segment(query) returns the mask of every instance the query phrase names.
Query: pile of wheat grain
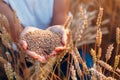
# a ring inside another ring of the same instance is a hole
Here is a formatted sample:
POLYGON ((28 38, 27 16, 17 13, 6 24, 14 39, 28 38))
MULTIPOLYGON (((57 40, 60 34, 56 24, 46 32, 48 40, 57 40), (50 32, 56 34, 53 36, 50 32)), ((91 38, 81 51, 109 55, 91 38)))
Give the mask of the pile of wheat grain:
POLYGON ((49 30, 44 30, 38 29, 40 30, 34 30, 36 31, 26 33, 25 36, 22 37, 22 39, 26 41, 28 45, 28 50, 34 51, 38 54, 48 54, 52 52, 55 48, 55 47, 62 46, 62 44, 61 39, 62 41, 61 37, 62 38, 60 33, 56 33, 49 30))

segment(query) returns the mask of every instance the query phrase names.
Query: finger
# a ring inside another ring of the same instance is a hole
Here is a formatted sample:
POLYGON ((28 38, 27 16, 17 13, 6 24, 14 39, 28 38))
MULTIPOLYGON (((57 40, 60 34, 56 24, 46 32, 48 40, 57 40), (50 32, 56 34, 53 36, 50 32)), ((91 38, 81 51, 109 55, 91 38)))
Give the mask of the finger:
POLYGON ((46 59, 45 56, 41 56, 32 51, 27 50, 26 53, 27 54, 31 57, 43 63, 45 63, 46 59))
POLYGON ((58 46, 60 47, 56 47, 55 50, 57 52, 65 50, 66 48, 62 46, 58 46))
POLYGON ((57 33, 61 33, 61 35, 64 31, 64 27, 61 25, 56 25, 51 27, 50 26, 47 30, 53 31, 53 32, 57 33))
POLYGON ((63 46, 65 46, 67 41, 67 30, 65 30, 63 26, 59 25, 57 25, 47 28, 52 31, 57 33, 61 33, 62 35, 62 40, 63 46))
POLYGON ((51 58, 55 56, 57 53, 56 51, 52 51, 52 53, 50 53, 50 56, 51 58))
POLYGON ((27 50, 27 46, 28 46, 26 41, 22 40, 19 41, 19 42, 23 49, 26 50, 27 50))

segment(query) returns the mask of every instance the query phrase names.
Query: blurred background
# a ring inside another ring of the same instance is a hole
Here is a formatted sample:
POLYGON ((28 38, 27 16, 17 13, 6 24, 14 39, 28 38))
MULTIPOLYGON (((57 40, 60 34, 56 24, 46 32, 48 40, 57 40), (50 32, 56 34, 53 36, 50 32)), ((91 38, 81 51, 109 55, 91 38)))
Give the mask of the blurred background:
MULTIPOLYGON (((74 18, 72 26, 73 28, 77 28, 81 25, 78 25, 83 21, 77 20, 80 19, 80 9, 82 6, 83 10, 86 10, 86 12, 88 15, 88 27, 93 29, 94 27, 95 29, 97 18, 97 16, 99 12, 99 7, 103 7, 104 11, 103 9, 103 15, 102 22, 103 20, 103 25, 101 25, 101 28, 105 28, 103 30, 102 45, 101 44, 102 50, 102 58, 104 61, 104 58, 108 45, 113 44, 114 44, 114 47, 116 46, 116 27, 120 27, 120 0, 71 0, 71 8, 70 8, 74 18)), ((82 40, 79 42, 88 43, 86 47, 84 45, 80 46, 77 46, 81 48, 82 46, 88 53, 90 49, 90 48, 94 47, 94 40, 95 38, 92 39, 92 40, 89 38, 88 37, 91 37, 95 34, 96 34, 96 31, 94 31, 89 29, 88 28, 89 32, 90 33, 86 34, 85 33, 82 39, 84 40, 82 40), (83 39, 86 35, 87 38, 85 39, 83 39), (92 34, 92 35, 90 36, 87 35, 91 34, 92 34), (82 42, 85 41, 87 42, 82 42)), ((110 60, 111 64, 114 60, 110 60)), ((73 33, 76 33, 76 30, 74 30, 73 33)), ((113 53, 115 53, 115 48, 114 48, 113 53)), ((112 54, 113 56, 115 55, 113 54, 112 54)))

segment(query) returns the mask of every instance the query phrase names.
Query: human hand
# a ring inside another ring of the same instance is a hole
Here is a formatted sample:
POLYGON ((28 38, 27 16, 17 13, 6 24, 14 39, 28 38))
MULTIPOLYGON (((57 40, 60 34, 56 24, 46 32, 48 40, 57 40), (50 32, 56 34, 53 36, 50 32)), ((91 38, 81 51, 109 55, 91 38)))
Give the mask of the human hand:
POLYGON ((43 63, 46 61, 46 56, 39 55, 33 51, 28 50, 28 45, 26 41, 24 40, 22 40, 22 38, 26 33, 30 32, 34 32, 34 31, 39 29, 31 26, 27 26, 29 27, 25 27, 20 35, 20 37, 19 42, 22 47, 25 51, 25 53, 34 59, 35 59, 43 63))
POLYGON ((54 52, 51 54, 50 55, 50 56, 54 56, 54 55, 58 54, 59 51, 62 51, 66 49, 67 41, 67 35, 69 32, 69 30, 64 28, 64 26, 62 25, 54 25, 56 26, 52 26, 47 29, 53 32, 62 34, 62 42, 63 46, 56 47, 54 52))
MULTIPOLYGON (((28 45, 26 41, 22 40, 21 40, 24 35, 29 32, 31 32, 37 30, 38 30, 38 28, 32 27, 26 27, 22 32, 20 36, 20 43, 25 51, 26 51, 26 55, 27 54, 33 58, 40 61, 40 62, 44 63, 46 61, 47 57, 47 55, 42 55, 42 56, 37 54, 37 53, 34 52, 27 49, 28 45)), ((62 34, 62 40, 63 46, 56 47, 54 51, 51 52, 53 53, 50 53, 50 57, 52 57, 56 55, 57 53, 58 55, 58 52, 65 49, 66 48, 67 36, 67 29, 65 30, 63 26, 59 25, 54 25, 56 26, 52 26, 48 28, 48 30, 53 31, 53 32, 62 34)))

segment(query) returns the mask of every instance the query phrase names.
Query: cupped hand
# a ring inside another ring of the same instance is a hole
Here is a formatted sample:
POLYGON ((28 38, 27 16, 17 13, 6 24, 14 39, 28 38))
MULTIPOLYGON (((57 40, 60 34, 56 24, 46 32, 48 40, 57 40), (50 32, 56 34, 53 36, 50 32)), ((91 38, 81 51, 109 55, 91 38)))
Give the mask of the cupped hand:
POLYGON ((61 51, 62 50, 66 49, 67 39, 67 35, 69 31, 68 29, 65 29, 63 25, 54 25, 56 26, 52 26, 47 29, 53 32, 62 34, 62 42, 63 46, 56 47, 55 50, 57 52, 61 51))
MULTIPOLYGON (((19 41, 22 47, 26 52, 26 54, 35 59, 43 63, 45 63, 47 59, 47 55, 40 55, 34 52, 27 49, 28 46, 26 41, 24 40, 22 40, 22 38, 26 33, 31 32, 37 30, 38 30, 38 28, 32 27, 26 27, 22 32, 20 36, 20 41, 19 41)), ((56 26, 52 26, 48 28, 48 30, 53 31, 53 32, 62 34, 62 42, 63 46, 60 46, 56 47, 54 51, 53 50, 51 54, 50 52, 50 57, 53 57, 58 54, 58 52, 63 50, 66 49, 67 39, 68 30, 63 28, 65 27, 61 25, 54 25, 56 26)))

